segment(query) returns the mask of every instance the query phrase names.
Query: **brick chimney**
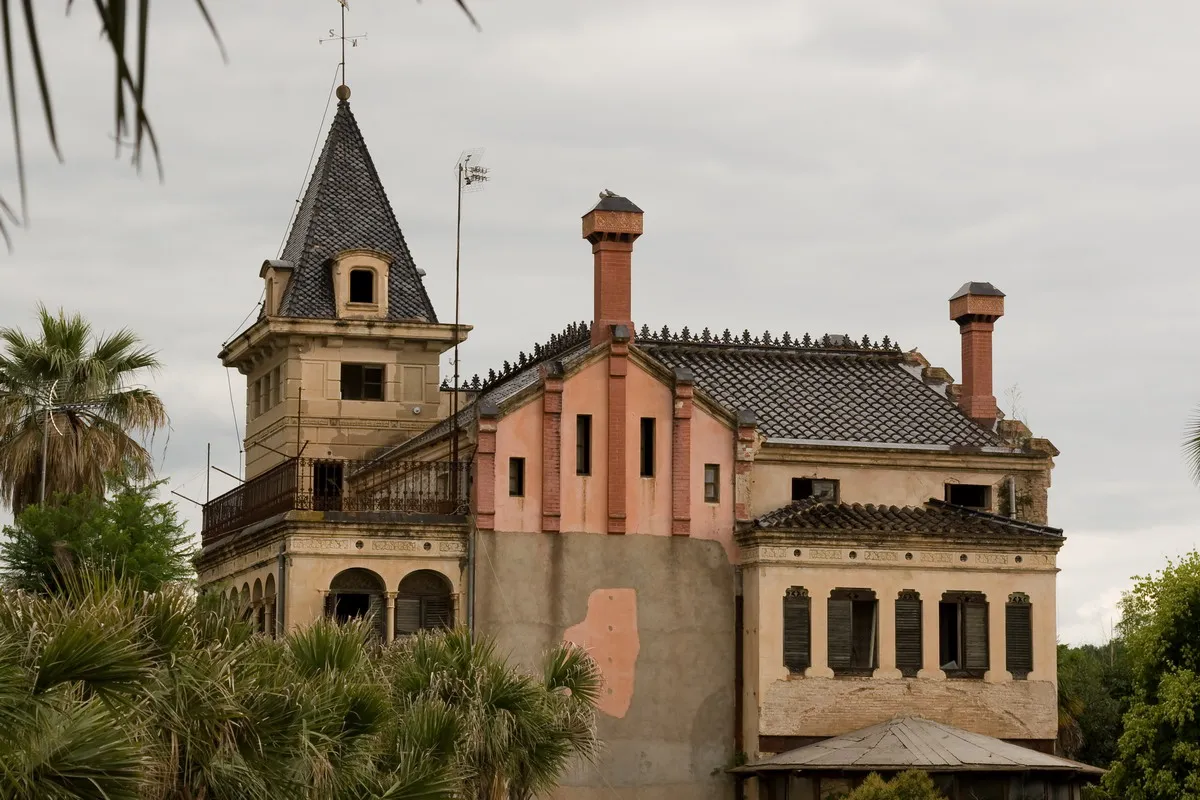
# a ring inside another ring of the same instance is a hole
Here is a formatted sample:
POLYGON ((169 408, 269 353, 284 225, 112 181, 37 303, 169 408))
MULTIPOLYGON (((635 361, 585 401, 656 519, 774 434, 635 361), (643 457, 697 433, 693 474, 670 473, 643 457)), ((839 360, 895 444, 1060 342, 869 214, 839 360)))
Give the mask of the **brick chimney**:
POLYGON ((591 339, 593 345, 611 340, 614 325, 625 325, 630 337, 634 331, 631 316, 631 258, 634 242, 643 232, 643 211, 629 200, 606 190, 601 193, 599 203, 582 218, 582 235, 592 246, 594 257, 594 313, 591 339))
POLYGON ((966 415, 990 430, 998 416, 997 402, 993 392, 992 334, 995 321, 1004 314, 1004 294, 988 282, 967 282, 950 299, 950 318, 959 324, 961 337, 962 379, 959 406, 966 415))

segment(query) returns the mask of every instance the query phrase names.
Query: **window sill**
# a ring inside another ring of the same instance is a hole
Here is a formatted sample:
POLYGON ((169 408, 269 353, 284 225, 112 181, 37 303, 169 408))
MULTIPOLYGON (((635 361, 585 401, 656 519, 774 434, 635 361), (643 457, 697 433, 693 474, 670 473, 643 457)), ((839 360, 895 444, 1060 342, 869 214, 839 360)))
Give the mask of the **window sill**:
POLYGON ((986 671, 974 671, 954 670, 944 671, 947 679, 964 680, 983 680, 986 671))
POLYGON ((833 669, 835 678, 854 678, 873 677, 876 668, 842 668, 842 669, 833 669))

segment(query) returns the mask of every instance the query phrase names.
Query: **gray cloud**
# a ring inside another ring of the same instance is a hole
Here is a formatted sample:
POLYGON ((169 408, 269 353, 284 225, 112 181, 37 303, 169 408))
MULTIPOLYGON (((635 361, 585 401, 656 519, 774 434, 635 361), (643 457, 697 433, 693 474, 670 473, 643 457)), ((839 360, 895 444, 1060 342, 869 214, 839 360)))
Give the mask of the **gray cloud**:
MULTIPOLYGON (((626 193, 647 210, 646 232, 635 254, 634 318, 655 325, 890 335, 958 375, 958 344, 945 299, 965 279, 990 280, 1008 293, 1008 316, 996 326, 997 393, 1016 384, 1032 428, 1062 449, 1052 491, 1052 520, 1072 536, 1062 558, 1059 611, 1064 640, 1095 639, 1129 573, 1153 570, 1165 556, 1194 546, 1195 496, 1178 451, 1182 428, 1200 393, 1193 352, 1200 278, 1191 263, 1200 235, 1191 217, 1200 197, 1200 160, 1194 153, 1200 109, 1185 100, 1184 81, 1200 64, 1192 39, 1200 9, 1183 1, 1121 6, 1078 1, 1004 3, 729 0, 474 3, 485 31, 475 34, 450 2, 352 4, 349 27, 370 37, 349 54, 354 108, 435 304, 445 320, 453 313, 453 164, 462 148, 484 146, 496 180, 466 202, 463 319, 477 327, 463 354, 465 372, 485 371, 591 311, 590 258, 577 221, 603 186, 626 193)), ((336 59, 335 46, 315 42, 337 19, 336 3, 277 2, 212 6, 231 58, 224 66, 190 4, 158 4, 149 91, 165 163, 165 184, 111 159, 110 80, 86 15, 46 18, 66 164, 58 166, 40 143, 29 146, 34 224, 0 266, 0 323, 28 325, 37 300, 82 311, 105 329, 129 324, 160 349, 169 368, 156 380, 175 425, 163 470, 191 496, 203 495, 204 444, 227 469, 238 461, 228 386, 215 354, 259 296, 258 264, 276 252, 318 130, 336 59)), ((0 164, 0 186, 12 196, 13 169, 0 164)), ((27 101, 27 131, 37 133, 37 108, 27 101)), ((244 384, 233 375, 239 424, 244 384)), ((215 475, 215 492, 232 483, 215 475)))

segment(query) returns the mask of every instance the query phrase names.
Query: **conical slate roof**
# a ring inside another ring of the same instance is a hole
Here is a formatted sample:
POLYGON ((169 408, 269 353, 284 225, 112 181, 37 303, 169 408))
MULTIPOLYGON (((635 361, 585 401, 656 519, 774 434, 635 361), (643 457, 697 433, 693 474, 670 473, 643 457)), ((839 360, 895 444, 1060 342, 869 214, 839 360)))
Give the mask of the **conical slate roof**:
POLYGON ((348 101, 341 100, 281 256, 294 264, 294 271, 281 303, 280 316, 333 319, 335 315, 334 295, 328 260, 343 250, 362 248, 376 249, 393 257, 388 278, 388 320, 438 321, 348 101))

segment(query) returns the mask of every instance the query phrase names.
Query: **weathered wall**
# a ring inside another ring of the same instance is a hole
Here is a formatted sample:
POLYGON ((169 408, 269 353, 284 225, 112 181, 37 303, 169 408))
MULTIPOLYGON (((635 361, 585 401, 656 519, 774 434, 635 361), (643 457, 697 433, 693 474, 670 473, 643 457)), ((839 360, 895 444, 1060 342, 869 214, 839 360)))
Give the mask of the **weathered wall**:
POLYGON ((480 532, 476 614, 480 630, 497 634, 501 648, 532 667, 546 648, 567 637, 587 646, 604 671, 607 683, 598 727, 604 750, 597 765, 582 765, 570 774, 554 797, 659 800, 687 798, 726 800, 732 796, 731 781, 722 773, 734 752, 734 573, 720 542, 681 537, 564 533, 560 534, 480 532))

